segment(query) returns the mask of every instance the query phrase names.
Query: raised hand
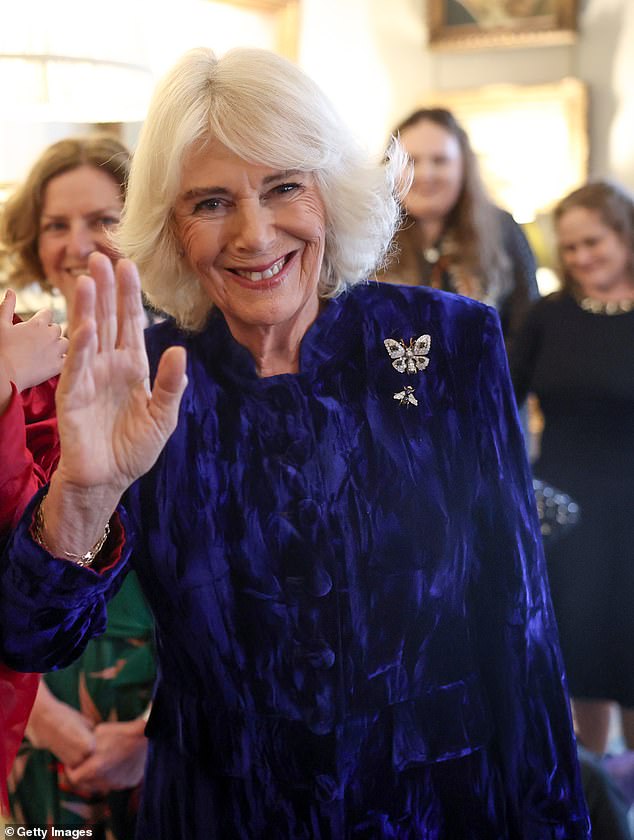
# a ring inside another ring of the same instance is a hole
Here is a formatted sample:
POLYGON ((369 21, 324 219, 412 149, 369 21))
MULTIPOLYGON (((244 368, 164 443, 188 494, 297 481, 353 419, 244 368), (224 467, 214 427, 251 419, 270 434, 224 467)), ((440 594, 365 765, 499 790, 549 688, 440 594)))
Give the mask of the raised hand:
POLYGON ((106 485, 124 490, 152 466, 175 426, 180 398, 184 388, 184 351, 180 348, 170 348, 160 363, 153 394, 149 393, 148 364, 143 335, 144 314, 137 271, 130 261, 120 260, 116 268, 116 277, 110 261, 103 255, 96 253, 89 258, 89 269, 93 278, 81 277, 77 283, 70 333, 72 337, 66 365, 57 390, 57 411, 62 453, 59 470, 64 480, 82 487, 106 485))
POLYGON ((59 325, 51 323, 51 311, 43 308, 27 321, 14 324, 13 319, 16 301, 15 293, 9 289, 0 303, 0 372, 21 391, 47 380, 61 371, 63 360, 68 348, 68 340, 62 336, 62 331, 59 325))
POLYGON ((186 384, 184 349, 177 347, 169 348, 160 360, 153 390, 149 391, 148 364, 143 335, 144 316, 136 267, 129 260, 119 260, 115 270, 107 256, 94 252, 89 259, 90 276, 77 278, 72 320, 69 326, 71 341, 56 398, 61 455, 44 508, 47 544, 54 553, 77 552, 77 545, 85 552, 94 544, 123 492, 152 466, 176 425, 180 400, 186 384))

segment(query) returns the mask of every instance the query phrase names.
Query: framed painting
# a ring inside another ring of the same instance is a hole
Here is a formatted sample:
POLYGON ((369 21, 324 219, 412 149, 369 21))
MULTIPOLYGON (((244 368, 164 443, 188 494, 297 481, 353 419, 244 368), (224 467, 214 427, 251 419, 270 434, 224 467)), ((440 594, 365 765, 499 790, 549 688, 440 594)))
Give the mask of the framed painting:
POLYGON ((576 35, 577 0, 427 0, 429 41, 431 49, 458 50, 571 43, 576 35))

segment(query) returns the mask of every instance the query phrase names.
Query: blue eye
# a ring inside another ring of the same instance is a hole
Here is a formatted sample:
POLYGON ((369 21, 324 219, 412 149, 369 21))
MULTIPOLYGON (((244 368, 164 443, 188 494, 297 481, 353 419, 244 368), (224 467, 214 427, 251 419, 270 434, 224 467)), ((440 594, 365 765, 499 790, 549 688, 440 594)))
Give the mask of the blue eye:
POLYGON ((104 216, 99 220, 99 224, 104 227, 108 227, 118 225, 120 220, 118 218, 111 216, 104 216))
POLYGON ((222 200, 216 197, 209 197, 195 204, 194 209, 194 213, 214 211, 220 209, 223 205, 222 200))
POLYGON ((302 188, 301 184, 293 182, 287 182, 279 185, 273 188, 273 193, 280 195, 288 194, 302 188))

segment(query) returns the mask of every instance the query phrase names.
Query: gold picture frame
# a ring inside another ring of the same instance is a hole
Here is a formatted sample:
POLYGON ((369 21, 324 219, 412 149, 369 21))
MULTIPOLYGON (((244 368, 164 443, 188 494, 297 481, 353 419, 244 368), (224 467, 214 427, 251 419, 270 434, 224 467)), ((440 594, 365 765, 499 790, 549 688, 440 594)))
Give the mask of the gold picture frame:
POLYGON ((512 47, 571 43, 575 40, 577 28, 577 0, 427 0, 427 11, 430 48, 437 50, 468 50, 501 47, 512 47))
POLYGON ((512 212, 518 221, 528 222, 540 215, 550 212, 557 201, 587 179, 589 150, 588 129, 588 93, 586 85, 578 79, 567 78, 558 82, 539 85, 516 85, 504 84, 454 91, 439 91, 425 96, 420 103, 422 107, 445 107, 453 113, 467 132, 478 159, 484 181, 495 202, 512 212))
POLYGON ((276 35, 275 40, 275 49, 281 55, 292 60, 296 60, 298 55, 299 27, 299 0, 217 0, 217 1, 240 8, 261 13, 272 17, 274 23, 276 35))

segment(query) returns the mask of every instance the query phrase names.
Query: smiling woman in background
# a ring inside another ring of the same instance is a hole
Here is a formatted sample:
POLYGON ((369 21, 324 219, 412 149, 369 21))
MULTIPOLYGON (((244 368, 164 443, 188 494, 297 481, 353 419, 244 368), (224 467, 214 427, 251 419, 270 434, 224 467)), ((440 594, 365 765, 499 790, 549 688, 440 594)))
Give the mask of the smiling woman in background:
POLYGON ((430 286, 485 301, 499 310, 506 343, 510 345, 532 301, 538 297, 534 258, 525 236, 510 214, 495 206, 487 195, 480 176, 478 164, 467 134, 451 113, 443 108, 418 109, 396 127, 395 132, 413 164, 414 181, 403 199, 405 219, 395 238, 393 258, 379 278, 390 282, 430 286))
MULTIPOLYGON (((135 575, 131 575, 109 607, 107 633, 90 644, 80 659, 70 667, 51 674, 41 681, 27 728, 27 737, 15 763, 11 782, 13 819, 30 826, 50 823, 105 831, 106 825, 117 840, 127 840, 133 836, 138 794, 147 748, 142 715, 150 699, 154 674, 151 640, 152 622, 135 575)), ((25 181, 9 199, 0 219, 0 236, 13 268, 9 282, 18 288, 35 280, 44 288, 59 290, 71 321, 77 278, 88 271, 88 256, 97 250, 111 260, 118 258, 110 236, 120 221, 130 160, 129 151, 116 139, 105 134, 63 139, 47 148, 33 166, 25 181)), ((0 416, 0 462, 14 480, 0 484, 0 510, 25 506, 24 493, 45 483, 58 458, 53 397, 56 383, 51 381, 22 394, 18 386, 0 416)), ((49 377, 49 360, 42 355, 31 360, 31 366, 49 377)), ((12 329, 24 330, 25 324, 12 329)))
POLYGON ((62 458, 47 490, 34 497, 0 563, 0 653, 12 667, 48 668, 69 662, 104 625, 105 604, 132 565, 155 615, 160 674, 147 731, 150 744, 138 833, 143 840, 349 840, 501 838, 508 840, 586 840, 588 829, 530 479, 496 312, 480 303, 436 290, 363 282, 383 260, 400 216, 396 185, 404 182, 403 154, 396 143, 387 166, 367 158, 317 86, 294 65, 264 50, 234 50, 218 59, 207 49, 188 52, 160 85, 151 103, 133 163, 119 240, 122 252, 134 258, 153 302, 173 317, 143 333, 139 278, 133 262, 93 255, 77 286, 69 352, 57 393, 62 458))
POLYGON ((510 360, 519 401, 530 391, 538 396, 544 418, 541 452, 534 471, 542 478, 572 495, 581 507, 581 523, 547 549, 549 576, 573 704, 576 729, 581 744, 601 755, 606 748, 612 703, 619 703, 627 747, 634 750, 634 519, 631 512, 634 495, 634 199, 619 186, 599 180, 575 191, 562 200, 553 213, 564 279, 564 289, 538 302, 528 317, 510 360))
POLYGON ((32 167, 25 180, 9 198, 0 218, 0 242, 11 267, 7 281, 15 290, 36 286, 44 292, 57 294, 53 298, 54 308, 69 317, 75 280, 86 267, 87 256, 93 249, 115 256, 109 236, 120 220, 129 153, 114 137, 100 135, 63 139, 47 148, 32 167), (63 305, 54 305, 61 298, 63 305))

